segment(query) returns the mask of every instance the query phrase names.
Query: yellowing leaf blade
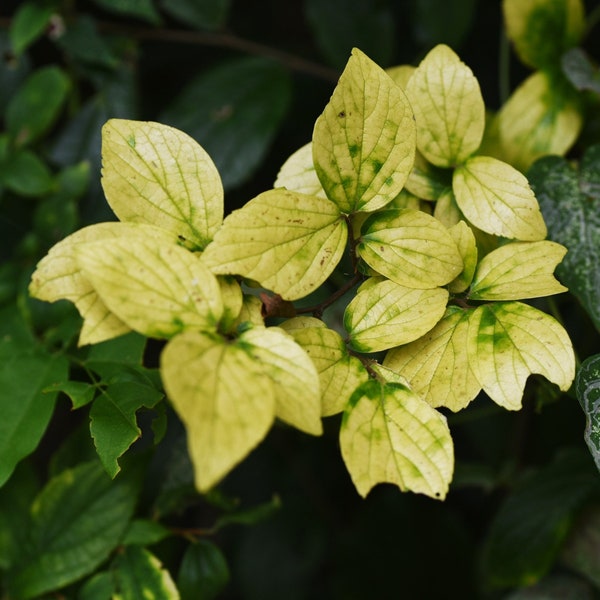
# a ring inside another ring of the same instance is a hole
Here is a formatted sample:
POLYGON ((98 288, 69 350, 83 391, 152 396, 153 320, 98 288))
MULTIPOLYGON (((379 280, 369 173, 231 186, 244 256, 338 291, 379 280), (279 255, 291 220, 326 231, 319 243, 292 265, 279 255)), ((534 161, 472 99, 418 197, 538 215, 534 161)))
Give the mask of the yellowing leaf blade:
POLYGON ((287 189, 309 195, 326 198, 326 195, 322 187, 316 172, 313 162, 313 157, 312 142, 309 142, 292 154, 281 167, 274 184, 274 188, 283 187, 287 189))
POLYGON ((478 252, 476 239, 472 229, 462 220, 449 228, 449 232, 456 244, 462 258, 464 267, 462 272, 448 286, 450 293, 460 293, 467 289, 471 283, 477 266, 478 252))

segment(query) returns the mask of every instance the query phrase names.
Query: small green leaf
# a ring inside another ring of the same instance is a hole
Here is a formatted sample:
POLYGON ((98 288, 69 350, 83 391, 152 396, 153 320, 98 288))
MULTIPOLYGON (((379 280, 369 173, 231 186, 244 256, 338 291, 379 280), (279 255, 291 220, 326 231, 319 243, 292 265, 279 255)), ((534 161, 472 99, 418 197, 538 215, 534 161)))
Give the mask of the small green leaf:
POLYGON ((454 455, 451 435, 444 417, 404 386, 393 383, 384 384, 371 380, 361 385, 354 393, 344 414, 340 434, 342 456, 359 494, 364 497, 376 483, 388 482, 397 485, 401 490, 424 494, 441 500, 446 496, 454 467, 454 455))
POLYGON ((453 178, 453 190, 458 206, 468 221, 481 230, 494 235, 526 241, 537 241, 545 238, 547 230, 535 196, 525 176, 508 164, 490 157, 477 156, 468 160, 465 164, 455 170, 453 178))
POLYGON ((452 167, 463 162, 479 148, 482 140, 485 123, 485 108, 478 82, 472 72, 447 45, 440 44, 428 53, 408 82, 406 92, 414 111, 417 128, 417 146, 422 155, 431 163, 439 167, 452 167))
POLYGON ((229 580, 230 574, 225 558, 217 546, 208 540, 200 540, 189 545, 183 556, 177 578, 177 586, 181 595, 181 600, 213 600, 222 592, 229 580))
POLYGON ((215 277, 195 254, 173 243, 150 240, 139 237, 128 239, 120 238, 80 244, 74 249, 76 261, 83 273, 108 309, 132 329, 150 337, 168 338, 186 329, 215 330, 222 315, 223 309, 219 285, 215 277))
POLYGON ((80 381, 66 381, 62 382, 59 382, 46 387, 43 392, 61 392, 68 396, 71 400, 73 409, 78 409, 90 403, 94 398, 98 389, 96 385, 80 381))
POLYGON ((381 68, 359 50, 355 48, 327 106, 316 122, 313 134, 313 160, 319 179, 329 198, 338 205, 342 212, 371 211, 381 208, 391 201, 402 189, 413 165, 415 149, 415 127, 411 108, 404 93, 381 68))
POLYGON ((564 391, 568 390, 575 376, 575 359, 572 345, 567 333, 559 323, 550 316, 528 305, 518 302, 504 302, 483 305, 475 309, 469 320, 469 337, 467 345, 470 367, 481 386, 491 399, 508 410, 520 410, 526 378, 532 373, 540 374, 564 391))
POLYGON ((575 388, 577 397, 586 417, 586 424, 584 438, 593 458, 597 468, 600 470, 600 410, 599 406, 600 392, 600 355, 595 355, 586 359, 581 365, 576 377, 575 388))
POLYGON ((472 281, 477 266, 478 254, 477 242, 472 229, 462 220, 449 228, 448 231, 455 242, 463 261, 464 269, 448 286, 448 290, 454 294, 463 292, 468 288, 472 281))
POLYGON ((78 591, 77 600, 113 600, 114 584, 113 578, 111 573, 107 571, 101 571, 88 578, 78 591))
POLYGON ((377 277, 367 281, 358 291, 354 298, 347 307, 344 316, 344 325, 349 333, 349 342, 352 349, 366 353, 379 351, 411 342, 431 330, 444 314, 448 298, 448 291, 442 288, 422 289, 407 288, 392 281, 377 277))
POLYGON ((186 26, 192 26, 195 28, 203 30, 213 30, 224 26, 226 22, 230 8, 231 0, 160 0, 160 6, 165 12, 186 26))
POLYGON ((202 255, 202 261, 216 274, 237 274, 257 282, 288 300, 298 299, 307 295, 322 284, 334 270, 344 252, 347 236, 347 227, 335 204, 328 200, 281 189, 277 189, 262 193, 228 216, 213 241, 202 255))
POLYGON ((155 521, 144 519, 137 519, 132 521, 124 535, 122 542, 123 545, 139 545, 143 546, 155 544, 167 538, 172 535, 171 531, 166 527, 155 521))
POLYGON ((548 296, 568 291, 553 276, 554 269, 568 251, 565 247, 550 241, 540 241, 538 242, 515 242, 504 245, 486 255, 478 265, 469 294, 469 298, 481 300, 515 300, 548 296))
POLYGON ((117 15, 137 17, 155 25, 159 24, 161 20, 159 14, 153 4, 152 0, 92 0, 95 4, 117 15))
POLYGON ((14 15, 9 32, 12 49, 17 56, 20 55, 44 33, 52 15, 55 9, 51 4, 46 4, 35 2, 24 2, 18 9, 14 15))
POLYGON ((463 269, 463 262, 455 243, 445 227, 436 219, 423 212, 407 209, 391 209, 376 213, 365 222, 357 249, 360 256, 369 266, 382 275, 401 285, 422 289, 433 288, 451 282, 463 269))
POLYGON ((313 161, 313 157, 312 142, 301 147, 288 158, 279 170, 276 180, 274 184, 274 188, 283 187, 287 189, 309 195, 325 198, 326 195, 322 187, 316 172, 313 161))
POLYGON ((0 163, 0 185, 9 189, 19 195, 29 197, 34 197, 41 196, 50 192, 55 184, 54 179, 50 170, 46 163, 40 159, 38 155, 31 151, 26 150, 18 150, 13 153, 5 160, 0 163))

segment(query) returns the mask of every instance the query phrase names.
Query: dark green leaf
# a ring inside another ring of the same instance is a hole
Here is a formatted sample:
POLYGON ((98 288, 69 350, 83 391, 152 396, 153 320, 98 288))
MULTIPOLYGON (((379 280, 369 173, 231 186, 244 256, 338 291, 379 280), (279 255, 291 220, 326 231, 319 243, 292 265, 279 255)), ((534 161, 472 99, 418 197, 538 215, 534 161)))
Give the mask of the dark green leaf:
POLYGON ((0 164, 0 185, 9 189, 19 195, 35 197, 43 195, 51 191, 54 185, 54 181, 49 168, 38 156, 29 150, 18 150, 0 164))
POLYGON ((219 529, 227 525, 234 524, 253 525, 271 517, 277 511, 281 508, 281 501, 278 496, 274 496, 271 501, 249 508, 238 510, 225 514, 218 518, 213 529, 219 529))
POLYGON ((207 540, 201 540, 189 545, 183 557, 177 579, 177 584, 182 600, 211 600, 217 597, 229 580, 229 570, 225 558, 217 546, 207 540))
POLYGON ((600 471, 600 354, 588 358, 583 362, 577 374, 575 384, 575 388, 578 399, 586 416, 586 425, 584 437, 596 465, 600 471))
POLYGON ((475 10, 476 0, 456 0, 450 3, 445 0, 421 0, 411 3, 413 16, 412 23, 415 39, 423 48, 430 48, 440 43, 444 43, 456 49, 472 26, 475 10))
POLYGON ((10 30, 10 36, 13 49, 16 55, 20 55, 34 42, 43 34, 55 9, 52 5, 38 2, 26 2, 20 6, 13 18, 10 30))
POLYGON ((341 70, 349 58, 352 47, 358 47, 374 61, 383 66, 388 66, 393 53, 395 32, 393 15, 390 10, 388 2, 375 0, 363 0, 359 2, 352 0, 332 0, 325 2, 321 0, 307 0, 306 5, 307 18, 316 39, 325 57, 332 66, 341 70))
POLYGON ((27 55, 15 56, 12 51, 7 31, 0 30, 0 113, 3 113, 10 100, 10 99, 25 79, 30 70, 30 60, 27 55))
POLYGON ((529 171, 528 177, 539 201, 548 229, 548 238, 567 247, 568 252, 563 261, 556 269, 557 278, 579 299, 599 330, 600 322, 600 146, 594 146, 587 150, 578 173, 565 159, 555 156, 545 157, 537 161, 529 171))
POLYGON ((114 590, 113 577, 110 572, 103 571, 90 577, 80 589, 76 600, 113 600, 114 596, 113 595, 114 590))
POLYGON ((290 82, 287 73, 277 64, 261 58, 244 58, 203 73, 191 83, 166 111, 160 120, 187 133, 196 139, 209 154, 217 166, 225 188, 231 188, 243 182, 258 167, 268 148, 288 107, 290 92, 290 82))
POLYGON ((136 490, 131 482, 123 478, 111 481, 98 462, 83 464, 71 470, 65 471, 50 481, 34 502, 32 509, 32 524, 28 544, 23 548, 19 561, 7 575, 6 581, 10 598, 26 600, 67 585, 94 571, 109 555, 119 543, 131 517, 136 500, 136 490))
POLYGON ((17 145, 21 146, 32 143, 44 134, 54 123, 67 97, 70 87, 70 80, 59 67, 49 66, 37 70, 30 76, 9 103, 6 113, 6 124, 7 130, 13 137, 17 145))
POLYGON ((91 346, 85 360, 86 366, 102 376, 104 379, 108 379, 121 372, 124 366, 136 368, 142 366, 143 355, 146 343, 146 338, 133 332, 128 334, 91 346))
POLYGON ((517 590, 504 598, 504 600, 594 600, 596 597, 592 588, 588 583, 574 576, 564 574, 562 575, 551 575, 534 585, 517 590))
POLYGON ((231 2, 231 0, 161 0, 161 8, 171 16, 186 25, 200 29, 212 30, 221 27, 225 22, 227 18, 231 2))
POLYGON ((97 391, 97 386, 86 382, 76 381, 65 381, 56 383, 45 388, 44 392, 62 392, 68 396, 72 403, 73 409, 81 408, 92 401, 97 391))
POLYGON ((11 358, 15 353, 27 353, 34 350, 36 346, 36 342, 31 331, 24 320, 21 313, 15 305, 10 305, 0 310, 0 364, 5 362, 11 358))
POLYGON ((563 72, 575 88, 579 90, 588 90, 600 94, 600 70, 591 61, 585 52, 580 48, 572 48, 563 55, 561 59, 561 64, 563 72))
POLYGON ((142 519, 136 519, 130 523, 130 525, 123 538, 122 545, 136 545, 145 546, 157 543, 161 541, 170 535, 170 531, 158 522, 142 519))
POLYGON ((137 17, 153 24, 159 24, 161 21, 160 16, 153 4, 152 0, 94 0, 94 3, 98 6, 118 15, 125 15, 137 17))

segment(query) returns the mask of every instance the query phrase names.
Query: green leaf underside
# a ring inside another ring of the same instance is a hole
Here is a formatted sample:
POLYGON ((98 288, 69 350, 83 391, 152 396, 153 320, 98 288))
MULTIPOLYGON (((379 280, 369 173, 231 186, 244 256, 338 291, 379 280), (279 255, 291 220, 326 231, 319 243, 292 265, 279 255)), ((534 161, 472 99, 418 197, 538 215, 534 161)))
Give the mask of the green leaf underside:
POLYGON ((150 337, 168 338, 185 329, 215 330, 223 310, 219 285, 215 277, 200 260, 198 256, 175 244, 137 237, 130 239, 123 238, 78 245, 75 251, 76 259, 85 277, 91 284, 109 310, 132 329, 150 337))
POLYGON ((189 452, 194 468, 196 486, 202 493, 215 485, 263 439, 273 422, 275 415, 275 390, 271 378, 265 374, 263 367, 240 345, 226 343, 201 332, 186 332, 171 339, 161 354, 161 374, 166 391, 187 430, 189 452))
POLYGON ((568 251, 565 247, 550 241, 540 241, 538 242, 515 242, 502 246, 486 255, 479 264, 469 294, 469 298, 485 300, 514 300, 541 297, 557 294, 568 290, 553 277, 554 269, 568 251))
POLYGON ((220 177, 214 164, 204 149, 192 138, 179 130, 157 123, 111 119, 102 128, 103 139, 102 148, 103 165, 102 184, 108 203, 121 221, 126 221, 156 225, 180 235, 193 245, 202 249, 211 240, 223 219, 223 190, 220 177))
POLYGON ((383 211, 374 215, 367 220, 363 228, 364 232, 357 247, 359 255, 369 266, 382 275, 401 285, 417 288, 431 288, 449 283, 464 269, 462 259, 455 243, 445 227, 436 219, 423 212, 409 209, 396 209, 383 211))
POLYGON ((313 136, 313 160, 318 177, 328 197, 337 204, 343 213, 377 210, 392 200, 401 190, 413 165, 415 149, 415 127, 411 108, 404 93, 381 68, 359 50, 355 48, 323 113, 316 121, 313 136))
POLYGON ((344 316, 344 325, 349 333, 349 341, 352 348, 361 352, 376 352, 413 341, 428 332, 444 315, 449 295, 447 290, 442 288, 422 289, 407 288, 392 281, 381 278, 373 278, 358 290, 357 294, 347 307, 344 316))
POLYGON ((457 246, 463 262, 463 269, 459 275, 449 284, 448 289, 451 293, 460 293, 466 290, 472 282, 475 271, 477 267, 478 253, 477 242, 472 229, 467 224, 462 220, 449 228, 448 231, 457 246))
POLYGON ((283 187, 287 189, 305 194, 326 198, 326 194, 322 187, 316 172, 313 161, 312 141, 300 148, 287 159, 280 169, 274 184, 274 188, 283 187))
POLYGON ((394 484, 404 491, 408 490, 442 500, 445 496, 452 476, 454 461, 452 440, 444 417, 404 386, 392 383, 384 384, 371 380, 360 386, 354 393, 344 414, 340 434, 340 443, 343 458, 359 494, 364 497, 375 484, 387 482, 394 484))
POLYGON ((472 72, 447 45, 440 44, 430 51, 411 77, 407 85, 406 92, 413 108, 417 127, 417 146, 422 155, 434 165, 441 167, 452 167, 464 161, 480 147, 485 124, 485 108, 478 82, 472 72))
POLYGON ((352 394, 357 387, 368 380, 368 373, 358 358, 350 355, 341 336, 335 331, 326 327, 322 321, 310 318, 296 317, 283 323, 282 328, 292 335, 294 339, 306 352, 314 364, 319 375, 321 390, 321 416, 330 416, 343 411, 352 394), (305 327, 299 324, 306 320, 305 327))
POLYGON ((521 401, 526 380, 529 375, 534 373, 542 375, 564 391, 568 390, 575 376, 575 359, 571 342, 566 332, 558 322, 548 315, 528 305, 518 302, 504 302, 483 305, 475 309, 469 320, 469 337, 467 345, 470 366, 484 391, 498 404, 509 410, 521 409, 521 401))
POLYGON ((588 358, 582 363, 577 375, 575 388, 578 399, 586 417, 586 424, 584 436, 587 445, 591 453, 597 468, 600 470, 600 355, 595 355, 588 358))
POLYGON ((491 234, 524 241, 538 241, 544 239, 547 233, 545 224, 536 199, 525 176, 509 165, 493 158, 480 156, 469 159, 466 163, 455 170, 453 178, 453 190, 458 206, 468 221, 481 230, 491 234))
POLYGON ((216 274, 238 274, 257 282, 288 300, 293 300, 303 297, 321 285, 331 274, 343 254, 347 238, 347 227, 336 205, 328 200, 281 189, 264 192, 228 216, 212 242, 202 256, 202 261, 216 274))

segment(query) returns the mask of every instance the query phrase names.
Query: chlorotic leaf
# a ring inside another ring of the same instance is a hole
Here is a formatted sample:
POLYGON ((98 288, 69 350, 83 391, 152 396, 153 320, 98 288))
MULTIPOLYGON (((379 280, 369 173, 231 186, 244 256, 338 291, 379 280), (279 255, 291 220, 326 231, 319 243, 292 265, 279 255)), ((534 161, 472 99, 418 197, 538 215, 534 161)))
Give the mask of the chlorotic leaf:
POLYGON ((584 438, 593 458, 597 468, 600 470, 600 356, 597 354, 586 359, 581 365, 576 377, 575 390, 580 404, 585 414, 586 420, 586 424, 584 438))
POLYGON ((427 162, 420 152, 417 152, 415 156, 415 162, 413 167, 406 182, 406 189, 413 194, 418 197, 425 200, 438 200, 451 186, 451 181, 448 175, 448 171, 434 166, 427 162))
POLYGON ((485 392, 499 405, 510 410, 517 410, 521 408, 522 397, 527 377, 534 373, 542 375, 564 391, 568 390, 575 376, 575 359, 571 341, 562 326, 550 316, 528 305, 518 302, 500 302, 479 306, 470 317, 467 346, 470 367, 485 392))
POLYGON ((439 287, 428 289, 419 289, 409 288, 383 278, 375 278, 371 285, 361 287, 354 298, 347 307, 344 316, 344 325, 349 333, 349 344, 352 349, 362 352, 376 352, 413 341, 431 330, 444 314, 449 295, 447 290, 439 287))
MULTIPOLYGON (((464 219, 464 218, 457 204, 453 193, 451 189, 447 189, 436 201, 433 216, 442 223, 445 227, 449 229, 464 219)), ((456 237, 452 234, 453 239, 456 237)))
POLYGON ((454 460, 452 440, 445 417, 404 386, 392 383, 384 384, 371 379, 359 387, 354 393, 344 414, 340 434, 340 442, 343 459, 359 494, 364 497, 376 483, 388 482, 397 485, 401 490, 424 494, 442 500, 446 495, 453 472, 454 460))
POLYGON ((186 329, 215 330, 223 312, 220 288, 216 278, 200 260, 198 256, 175 244, 137 237, 130 239, 119 238, 78 245, 75 251, 76 260, 86 278, 91 284, 109 310, 134 330, 150 337, 168 338, 186 329))
POLYGON ((554 269, 568 251, 564 246, 550 241, 540 241, 538 242, 515 242, 504 245, 486 255, 478 265, 469 294, 470 298, 480 300, 514 300, 549 296, 568 290, 553 277, 554 269))
POLYGON ((262 328, 254 327, 243 333, 238 339, 238 343, 248 350, 250 355, 263 366, 265 372, 273 381, 275 393, 275 413, 277 417, 289 424, 307 433, 318 435, 322 434, 321 413, 321 397, 319 376, 315 366, 306 352, 292 337, 277 327, 262 328))
POLYGON ((111 119, 102 128, 102 185, 109 204, 121 221, 126 221, 156 225, 180 235, 193 247, 203 249, 213 237, 223 218, 223 189, 219 174, 213 162, 204 149, 192 138, 179 130, 158 123, 111 119))
POLYGON ((228 276, 219 276, 217 279, 219 285, 220 293, 223 303, 223 312, 220 324, 220 330, 226 332, 232 331, 238 321, 244 303, 242 290, 240 285, 234 277, 228 276))
POLYGON ((263 439, 273 422, 275 415, 275 392, 273 382, 261 366, 242 345, 232 344, 208 334, 200 332, 185 332, 171 339, 161 354, 161 374, 167 394, 187 430, 189 452, 194 468, 196 486, 203 493, 215 485, 263 439))
POLYGON ((365 223, 357 249, 360 256, 369 266, 382 275, 401 285, 423 289, 436 287, 451 282, 463 269, 463 263, 457 246, 445 227, 435 218, 423 212, 407 209, 391 209, 375 213, 365 223))
POLYGON ((421 338, 409 344, 390 350, 386 355, 383 365, 406 378, 412 390, 434 407, 446 407, 455 412, 464 408, 477 396, 482 387, 470 369, 467 348, 469 313, 455 307, 448 309, 445 315, 430 332, 421 338))
POLYGON ((202 261, 216 274, 237 274, 256 281, 266 288, 278 294, 285 300, 294 300, 307 295, 323 283, 332 272, 343 254, 347 238, 347 227, 335 204, 326 199, 281 189, 277 189, 262 193, 228 216, 213 241, 202 255, 202 261))
POLYGON ((303 146, 291 155, 285 162, 280 169, 274 184, 274 188, 283 187, 287 189, 309 195, 325 198, 326 196, 318 177, 313 162, 313 157, 312 142, 303 146))
POLYGON ((243 300, 241 309, 236 320, 232 325, 232 329, 235 327, 245 326, 249 324, 256 326, 264 326, 264 319, 262 315, 262 308, 263 306, 261 301, 257 296, 246 294, 243 295, 243 300))
POLYGON ((359 50, 355 48, 329 102, 315 124, 313 135, 313 156, 316 172, 327 195, 345 213, 376 210, 386 205, 401 191, 413 165, 415 149, 415 126, 411 108, 404 93, 381 68, 359 50))
POLYGON ((463 162, 478 149, 482 141, 485 124, 485 108, 478 82, 473 73, 448 46, 440 44, 430 51, 412 75, 407 85, 406 92, 414 111, 417 128, 417 146, 422 155, 431 163, 439 167, 452 167, 463 162))
POLYGON ((448 229, 451 236, 455 242, 462 258, 464 267, 462 272, 448 285, 448 290, 452 293, 460 293, 466 290, 471 283, 477 266, 478 254, 477 242, 472 229, 462 220, 448 229))
POLYGON ((524 175, 506 163, 490 157, 477 156, 468 160, 465 164, 455 170, 453 178, 453 190, 458 206, 468 221, 481 230, 494 235, 525 241, 537 241, 545 238, 547 231, 537 200, 524 175))

